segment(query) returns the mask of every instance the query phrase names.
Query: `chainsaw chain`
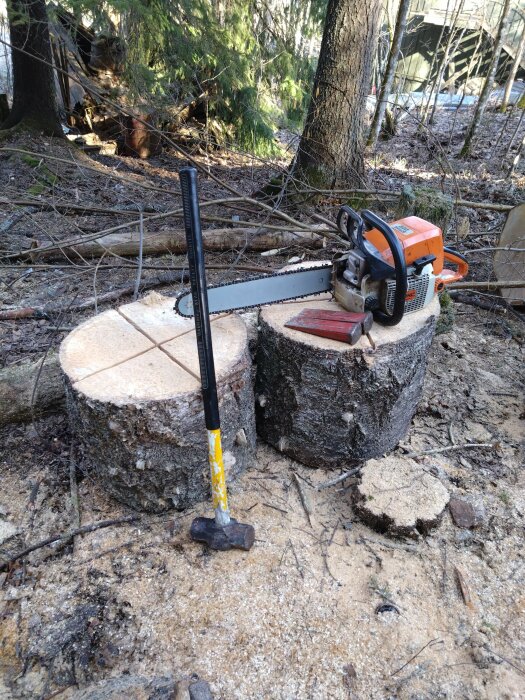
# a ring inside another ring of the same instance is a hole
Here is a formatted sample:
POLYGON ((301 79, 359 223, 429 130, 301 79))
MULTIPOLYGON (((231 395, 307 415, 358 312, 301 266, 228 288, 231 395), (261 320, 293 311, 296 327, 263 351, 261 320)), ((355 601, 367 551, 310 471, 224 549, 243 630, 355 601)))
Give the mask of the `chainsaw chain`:
MULTIPOLYGON (((207 286, 208 291, 217 288, 234 287, 239 284, 254 281, 274 278, 296 274, 300 271, 314 269, 327 269, 332 267, 332 263, 324 265, 320 265, 315 268, 302 268, 299 270, 289 270, 270 275, 262 275, 236 280, 227 284, 218 284, 207 286)), ((191 295, 191 291, 181 291, 176 297, 175 300, 174 310, 181 316, 185 318, 193 318, 194 314, 190 316, 180 312, 179 306, 182 298, 191 295)), ((276 302, 268 302, 274 304, 282 303, 294 299, 299 299, 314 296, 318 296, 325 293, 330 290, 320 292, 314 292, 301 295, 294 295, 276 302)), ((220 312, 209 312, 212 313, 230 313, 236 311, 241 311, 253 308, 260 308, 264 303, 254 304, 221 310, 220 312)))

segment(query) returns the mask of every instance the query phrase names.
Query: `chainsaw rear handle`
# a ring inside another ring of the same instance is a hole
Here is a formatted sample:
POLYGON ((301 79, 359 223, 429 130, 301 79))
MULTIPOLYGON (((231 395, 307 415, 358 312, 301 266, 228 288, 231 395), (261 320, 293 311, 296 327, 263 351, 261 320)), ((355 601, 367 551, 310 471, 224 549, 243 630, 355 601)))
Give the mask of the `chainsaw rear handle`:
POLYGON ((374 311, 374 318, 384 325, 391 326, 396 325, 402 320, 405 310, 405 301, 408 288, 407 269, 403 249, 401 243, 392 228, 384 221, 372 212, 368 210, 362 210, 361 215, 362 219, 368 227, 377 229, 385 238, 392 254, 394 264, 396 288, 392 314, 390 315, 379 310, 374 311))
POLYGON ((469 266, 466 258, 450 247, 444 247, 444 260, 456 265, 458 266, 456 271, 445 268, 442 271, 437 277, 436 283, 437 291, 441 291, 444 285, 461 280, 468 274, 469 266))

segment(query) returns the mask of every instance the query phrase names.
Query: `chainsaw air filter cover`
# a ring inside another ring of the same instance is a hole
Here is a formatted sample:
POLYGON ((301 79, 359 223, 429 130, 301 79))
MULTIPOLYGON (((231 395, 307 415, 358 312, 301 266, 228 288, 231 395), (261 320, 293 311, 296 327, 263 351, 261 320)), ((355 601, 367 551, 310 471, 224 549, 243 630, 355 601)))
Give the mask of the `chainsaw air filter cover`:
MULTIPOLYGON (((436 276, 442 272, 444 265, 444 249, 442 231, 433 224, 415 216, 410 216, 394 222, 390 224, 402 246, 407 267, 417 260, 430 256, 435 256, 433 263, 433 271, 436 276)), ((364 233, 365 238, 377 248, 386 262, 393 265, 392 253, 383 235, 376 228, 364 233)))

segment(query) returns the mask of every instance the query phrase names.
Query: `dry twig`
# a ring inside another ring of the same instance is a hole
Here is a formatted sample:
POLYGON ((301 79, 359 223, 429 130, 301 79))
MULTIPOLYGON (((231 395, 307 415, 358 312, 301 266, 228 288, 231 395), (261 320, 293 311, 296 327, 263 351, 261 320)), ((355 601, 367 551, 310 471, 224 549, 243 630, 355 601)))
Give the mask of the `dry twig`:
POLYGON ((338 484, 342 482, 348 478, 354 476, 359 473, 362 467, 359 466, 344 473, 335 478, 322 483, 317 486, 317 491, 322 490, 338 484))
POLYGON ((293 472, 293 476, 297 487, 302 505, 307 517, 310 526, 313 527, 313 521, 312 523, 313 513, 313 509, 310 497, 304 488, 299 477, 296 472, 293 472))
POLYGON ((441 453, 445 452, 450 451, 473 448, 492 448, 496 446, 495 444, 491 443, 465 443, 463 444, 454 444, 439 448, 431 449, 418 452, 412 452, 404 454, 403 457, 410 458, 441 453))
POLYGON ((56 542, 61 546, 68 543, 77 536, 115 525, 134 522, 139 519, 139 515, 130 515, 125 517, 101 521, 85 525, 66 533, 56 534, 27 547, 10 557, 0 564, 0 572, 6 569, 16 561, 39 549, 56 542))

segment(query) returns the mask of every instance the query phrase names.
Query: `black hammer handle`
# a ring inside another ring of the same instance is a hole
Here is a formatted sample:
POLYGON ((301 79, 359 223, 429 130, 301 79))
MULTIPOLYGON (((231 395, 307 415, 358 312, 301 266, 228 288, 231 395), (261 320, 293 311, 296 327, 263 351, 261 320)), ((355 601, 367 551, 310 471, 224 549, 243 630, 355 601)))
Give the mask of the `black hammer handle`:
POLYGON ((197 188, 197 170, 193 167, 185 167, 179 170, 179 175, 182 193, 185 228, 190 279, 194 313, 206 426, 207 430, 215 430, 219 428, 220 424, 210 322, 209 317, 202 235, 197 188))

